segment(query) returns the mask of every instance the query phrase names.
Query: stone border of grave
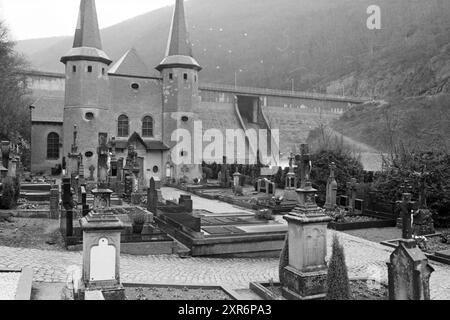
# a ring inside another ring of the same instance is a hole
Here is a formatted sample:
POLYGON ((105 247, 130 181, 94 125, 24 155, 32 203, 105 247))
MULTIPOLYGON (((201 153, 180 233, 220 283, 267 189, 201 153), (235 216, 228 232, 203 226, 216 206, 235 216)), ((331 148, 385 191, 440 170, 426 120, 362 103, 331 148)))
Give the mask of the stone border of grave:
POLYGON ((123 287, 128 288, 134 288, 138 287, 147 288, 168 288, 185 289, 183 288, 192 289, 221 290, 226 294, 233 300, 246 300, 242 296, 229 286, 222 286, 209 284, 188 285, 159 283, 151 284, 126 283, 122 283, 123 287))
MULTIPOLYGON (((429 259, 436 262, 442 263, 448 265, 450 265, 450 259, 440 255, 437 252, 432 254, 424 252, 425 256, 429 259)), ((379 242, 383 245, 392 248, 397 248, 398 244, 401 239, 392 239, 394 240, 390 240, 379 242)), ((443 234, 439 233, 434 233, 436 234, 425 235, 424 237, 428 238, 432 238, 441 236, 443 234)))
MULTIPOLYGON (((275 282, 272 283, 268 282, 251 282, 249 288, 253 292, 261 298, 266 301, 283 300, 288 300, 275 294, 267 288, 271 286, 282 288, 281 282, 275 282)), ((370 281, 374 282, 375 281, 366 277, 353 277, 349 279, 350 282, 361 281, 370 281)), ((388 285, 386 282, 375 282, 381 286, 385 286, 387 289, 388 285)))
POLYGON ((20 273, 20 277, 18 283, 15 296, 15 301, 27 301, 31 300, 32 289, 33 279, 33 271, 31 267, 26 267, 22 269, 0 269, 0 273, 20 273))
POLYGON ((48 209, 16 209, 8 211, 12 214, 12 216, 17 218, 36 219, 50 219, 50 208, 48 209))
POLYGON ((397 223, 397 219, 381 213, 369 213, 366 211, 362 216, 370 217, 379 219, 379 221, 354 222, 330 222, 327 228, 339 231, 345 231, 361 229, 384 228, 395 227, 397 223))

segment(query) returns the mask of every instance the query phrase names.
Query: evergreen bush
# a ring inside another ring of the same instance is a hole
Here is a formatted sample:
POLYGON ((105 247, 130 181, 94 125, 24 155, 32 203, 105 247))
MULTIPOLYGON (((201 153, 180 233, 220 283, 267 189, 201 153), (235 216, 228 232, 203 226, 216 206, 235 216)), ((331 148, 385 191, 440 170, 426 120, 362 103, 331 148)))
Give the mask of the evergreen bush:
POLYGON ((333 238, 332 252, 332 256, 329 265, 328 269, 327 284, 327 300, 351 300, 350 285, 347 268, 345 260, 344 248, 339 242, 339 237, 335 234, 333 238))

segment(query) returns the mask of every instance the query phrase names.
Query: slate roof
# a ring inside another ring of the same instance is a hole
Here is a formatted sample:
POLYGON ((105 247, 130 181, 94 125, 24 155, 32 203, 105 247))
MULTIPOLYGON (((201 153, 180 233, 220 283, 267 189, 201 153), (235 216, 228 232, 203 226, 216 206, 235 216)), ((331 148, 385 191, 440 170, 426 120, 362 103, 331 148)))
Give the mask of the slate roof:
POLYGON ((165 151, 171 149, 161 141, 143 139, 138 133, 134 132, 128 140, 129 141, 116 141, 116 148, 123 149, 127 149, 130 143, 137 142, 141 143, 147 150, 148 151, 165 151))
POLYGON ((63 123, 64 99, 64 97, 57 97, 43 96, 33 103, 33 105, 35 108, 32 112, 32 122, 46 122, 63 123))
POLYGON ((65 63, 71 60, 87 60, 100 61, 105 63, 108 65, 112 62, 102 48, 102 44, 98 22, 95 0, 81 0, 77 25, 72 49, 65 55, 61 58, 61 62, 65 63))
POLYGON ((96 48, 102 51, 102 44, 100 35, 98 22, 96 9, 95 0, 81 0, 78 21, 74 39, 73 48, 86 47, 96 48))
POLYGON ((148 68, 134 48, 133 48, 128 51, 110 68, 109 73, 114 74, 130 76, 145 77, 150 77, 152 76, 148 68))

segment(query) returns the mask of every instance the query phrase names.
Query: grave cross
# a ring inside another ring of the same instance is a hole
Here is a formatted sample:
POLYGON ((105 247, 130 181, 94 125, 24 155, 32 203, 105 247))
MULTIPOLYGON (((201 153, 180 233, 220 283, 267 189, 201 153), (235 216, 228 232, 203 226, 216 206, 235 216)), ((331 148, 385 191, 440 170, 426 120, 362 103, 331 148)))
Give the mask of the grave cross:
POLYGON ((329 165, 330 173, 330 179, 334 179, 335 177, 335 171, 337 167, 335 163, 333 162, 329 165))
POLYGON ((310 176, 312 168, 311 159, 309 151, 309 145, 307 144, 302 144, 301 147, 300 168, 301 188, 307 187, 306 186, 307 182, 310 181, 310 176))
POLYGON ((430 173, 426 171, 426 166, 424 166, 421 173, 418 173, 419 179, 419 204, 421 209, 426 209, 427 207, 427 200, 426 191, 427 183, 427 179, 430 174, 430 173))

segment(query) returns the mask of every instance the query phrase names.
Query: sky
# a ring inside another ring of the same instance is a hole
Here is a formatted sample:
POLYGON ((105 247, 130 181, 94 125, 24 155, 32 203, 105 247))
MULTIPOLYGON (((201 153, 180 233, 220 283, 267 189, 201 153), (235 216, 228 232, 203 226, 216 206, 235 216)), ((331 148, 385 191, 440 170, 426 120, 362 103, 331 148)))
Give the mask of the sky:
MULTIPOLYGON (((0 0, 0 20, 5 21, 10 30, 11 34, 13 40, 20 40, 45 37, 73 35, 76 25, 80 0, 0 0)), ((100 28, 107 27, 128 19, 145 13, 161 7, 174 4, 176 0, 96 0, 97 10, 99 20, 100 28)))

